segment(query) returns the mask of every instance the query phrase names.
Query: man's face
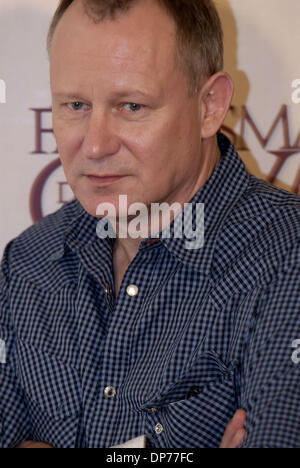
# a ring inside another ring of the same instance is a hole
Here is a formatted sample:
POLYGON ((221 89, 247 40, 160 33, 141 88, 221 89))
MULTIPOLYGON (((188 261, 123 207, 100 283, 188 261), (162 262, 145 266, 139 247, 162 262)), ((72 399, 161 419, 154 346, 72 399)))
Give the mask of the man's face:
POLYGON ((186 202, 193 196, 201 167, 201 126, 199 98, 188 98, 186 74, 175 64, 176 30, 174 22, 154 0, 144 0, 136 4, 128 13, 120 15, 115 20, 107 19, 96 24, 85 14, 80 0, 75 0, 62 18, 55 32, 50 55, 51 85, 53 104, 53 126, 59 152, 67 179, 76 197, 90 214, 95 216, 97 205, 107 201, 118 207, 118 195, 128 195, 128 203, 141 202, 148 206, 153 202, 186 202), (112 180, 92 177, 105 175, 124 176, 118 179, 112 180))

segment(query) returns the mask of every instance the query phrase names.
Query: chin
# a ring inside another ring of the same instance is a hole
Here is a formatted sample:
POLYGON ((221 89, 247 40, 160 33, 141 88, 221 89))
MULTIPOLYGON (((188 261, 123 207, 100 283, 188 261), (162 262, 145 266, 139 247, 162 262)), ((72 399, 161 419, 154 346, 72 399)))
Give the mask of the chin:
MULTIPOLYGON (((101 196, 93 194, 88 194, 76 193, 75 196, 87 213, 94 217, 100 217, 97 212, 99 205, 103 203, 107 204, 108 203, 114 207, 117 215, 118 215, 118 202, 116 204, 116 199, 118 200, 118 195, 114 196, 101 196)), ((106 216, 105 212, 102 216, 106 216)), ((114 212, 113 208, 112 209, 114 212)))

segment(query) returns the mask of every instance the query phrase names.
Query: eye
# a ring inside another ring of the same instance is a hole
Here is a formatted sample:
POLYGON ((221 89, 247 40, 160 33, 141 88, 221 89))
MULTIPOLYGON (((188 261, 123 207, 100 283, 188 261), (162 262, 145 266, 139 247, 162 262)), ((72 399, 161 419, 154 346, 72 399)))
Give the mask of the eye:
POLYGON ((126 103, 125 105, 124 103, 124 107, 128 106, 130 112, 131 112, 135 113, 141 110, 144 106, 139 104, 133 103, 126 103))
POLYGON ((73 102, 66 105, 70 108, 70 109, 74 111, 78 111, 82 110, 82 106, 86 105, 85 104, 81 102, 73 102))

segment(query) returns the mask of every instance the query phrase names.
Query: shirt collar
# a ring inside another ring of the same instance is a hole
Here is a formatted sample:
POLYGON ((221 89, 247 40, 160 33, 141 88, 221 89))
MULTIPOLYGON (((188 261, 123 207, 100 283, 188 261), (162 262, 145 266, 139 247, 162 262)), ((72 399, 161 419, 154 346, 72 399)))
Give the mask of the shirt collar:
MULTIPOLYGON (((171 234, 170 238, 161 238, 162 243, 167 247, 169 251, 183 263, 207 275, 211 275, 212 264, 216 242, 224 222, 245 191, 247 190, 249 182, 249 175, 243 162, 229 139, 224 134, 218 134, 218 142, 221 153, 221 159, 208 180, 194 196, 190 201, 193 206, 193 213, 195 213, 195 207, 198 202, 204 204, 204 241, 203 246, 199 249, 186 249, 186 243, 187 239, 184 237, 176 239, 172 235, 173 232, 174 220, 171 226, 171 234)), ((193 215, 193 222, 195 225, 195 215, 193 215)))
MULTIPOLYGON (((195 210, 198 203, 204 204, 204 243, 200 249, 186 249, 187 237, 178 238, 174 237, 174 220, 170 226, 170 237, 165 239, 160 232, 159 238, 163 245, 181 262, 207 275, 211 275, 212 264, 216 242, 223 224, 229 213, 234 207, 247 189, 249 181, 249 175, 243 162, 230 141, 224 134, 218 134, 218 142, 221 153, 221 159, 208 180, 189 202, 193 207, 193 226, 195 226, 195 210)), ((102 240, 97 237, 96 230, 98 219, 88 214, 76 199, 73 206, 73 219, 66 229, 61 243, 52 257, 55 261, 63 256, 67 245, 71 250, 76 251, 81 249, 93 242, 102 242, 103 248, 108 249, 111 256, 114 239, 108 239, 102 240)), ((139 250, 145 249, 151 237, 142 241, 139 250)))
POLYGON ((83 246, 95 241, 97 239, 96 232, 96 227, 99 220, 95 217, 92 216, 87 213, 77 199, 74 199, 68 206, 68 215, 67 219, 62 221, 63 227, 60 239, 60 242, 57 243, 57 247, 51 256, 51 260, 55 261, 62 258, 68 248, 74 251, 80 250, 83 246))

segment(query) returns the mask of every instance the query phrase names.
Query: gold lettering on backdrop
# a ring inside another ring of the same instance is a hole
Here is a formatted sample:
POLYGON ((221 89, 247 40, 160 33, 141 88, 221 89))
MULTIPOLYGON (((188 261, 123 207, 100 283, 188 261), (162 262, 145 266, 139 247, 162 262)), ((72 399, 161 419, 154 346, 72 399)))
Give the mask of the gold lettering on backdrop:
MULTIPOLYGON (((51 128, 43 128, 42 125, 42 117, 44 113, 47 113, 52 112, 52 108, 30 108, 35 114, 35 150, 30 153, 33 154, 48 154, 50 153, 45 151, 44 151, 42 147, 42 135, 46 133, 52 133, 53 135, 53 129, 51 128)), ((57 149, 51 153, 50 154, 54 154, 58 152, 57 149)))
POLYGON ((70 201, 69 199, 65 199, 65 190, 63 190, 69 186, 67 182, 66 181, 64 182, 58 182, 58 204, 66 204, 70 201))
MULTIPOLYGON (((241 124, 240 131, 240 135, 238 135, 231 129, 224 127, 223 128, 230 136, 234 135, 233 140, 242 142, 236 147, 240 151, 248 151, 249 149, 245 143, 245 134, 246 124, 248 124, 263 149, 266 149, 279 124, 281 123, 282 134, 283 138, 283 146, 276 150, 266 151, 270 154, 274 155, 278 158, 266 179, 273 184, 283 167, 289 158, 299 153, 300 153, 300 131, 293 146, 290 140, 290 125, 287 105, 282 105, 269 130, 266 137, 263 136, 246 106, 242 106, 241 124)), ((294 193, 298 193, 300 188, 300 167, 294 182, 292 190, 294 193)), ((231 110, 235 111, 235 108, 231 106, 231 110)))

